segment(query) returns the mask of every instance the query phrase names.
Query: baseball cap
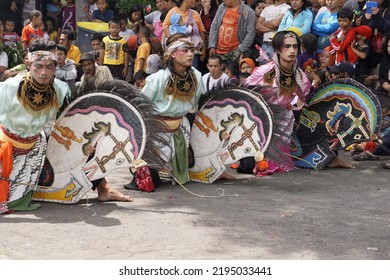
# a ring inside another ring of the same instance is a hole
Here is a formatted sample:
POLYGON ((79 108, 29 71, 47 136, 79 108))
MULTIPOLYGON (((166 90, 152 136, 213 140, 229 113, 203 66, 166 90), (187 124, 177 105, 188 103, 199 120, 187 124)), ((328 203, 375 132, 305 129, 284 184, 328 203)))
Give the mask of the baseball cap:
POLYGON ((81 65, 81 62, 84 60, 89 60, 94 62, 95 61, 94 56, 92 53, 83 53, 81 56, 79 61, 81 65))
POLYGON ((349 77, 353 77, 355 72, 355 69, 352 64, 346 61, 343 61, 339 63, 341 64, 336 65, 332 65, 327 67, 330 72, 334 73, 338 73, 345 72, 347 73, 349 77))
POLYGON ((152 54, 148 56, 146 63, 147 64, 145 72, 148 74, 152 74, 157 72, 158 70, 161 59, 157 54, 152 54))

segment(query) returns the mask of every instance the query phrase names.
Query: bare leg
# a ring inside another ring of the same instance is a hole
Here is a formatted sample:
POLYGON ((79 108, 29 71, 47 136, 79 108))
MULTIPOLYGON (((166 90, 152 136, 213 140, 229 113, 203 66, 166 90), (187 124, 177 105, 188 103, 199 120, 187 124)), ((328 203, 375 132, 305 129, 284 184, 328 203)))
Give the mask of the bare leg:
POLYGON ((337 157, 335 158, 327 164, 327 167, 334 168, 344 168, 351 169, 355 168, 354 166, 349 163, 337 157))
POLYGON ((107 182, 104 178, 97 187, 98 195, 98 200, 101 202, 113 201, 117 201, 132 202, 133 200, 132 196, 127 196, 123 194, 117 190, 113 189, 107 182))

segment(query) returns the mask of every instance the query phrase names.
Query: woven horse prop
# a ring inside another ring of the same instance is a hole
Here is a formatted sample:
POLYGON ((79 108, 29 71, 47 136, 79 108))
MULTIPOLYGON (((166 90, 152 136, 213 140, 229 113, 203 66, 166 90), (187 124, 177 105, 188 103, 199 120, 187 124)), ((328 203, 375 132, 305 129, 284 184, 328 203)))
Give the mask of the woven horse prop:
MULTIPOLYGON (((242 158, 254 156, 257 154, 264 154, 272 150, 274 155, 277 157, 275 137, 274 116, 269 107, 260 94, 245 88, 231 88, 217 91, 208 99, 200 105, 200 109, 194 121, 191 132, 190 139, 190 144, 194 152, 195 164, 190 170, 190 179, 196 181, 206 183, 212 183, 225 171, 225 165, 233 163, 242 158)), ((264 88, 259 92, 266 91, 273 91, 276 89, 268 88, 264 88)))
POLYGON ((151 103, 148 99, 141 96, 130 86, 120 81, 114 81, 104 84, 92 93, 87 94, 77 99, 66 108, 56 121, 51 131, 51 136, 48 141, 47 156, 47 165, 53 170, 54 176, 48 180, 50 187, 37 189, 34 193, 33 198, 35 200, 65 203, 77 203, 92 187, 91 181, 103 178, 115 169, 134 166, 139 161, 146 158, 153 162, 152 157, 157 158, 153 145, 153 137, 149 135, 149 128, 158 133, 162 126, 153 116, 153 108, 151 103), (90 147, 94 147, 94 153, 90 156, 90 147))
POLYGON ((301 111, 299 126, 295 132, 294 142, 295 146, 293 154, 304 160, 295 160, 295 165, 299 167, 310 168, 308 167, 322 168, 336 156, 335 150, 344 149, 353 143, 365 141, 369 140, 377 135, 381 126, 382 112, 380 104, 376 96, 367 88, 354 80, 349 79, 341 79, 326 83, 320 86, 309 95, 306 108, 301 111))

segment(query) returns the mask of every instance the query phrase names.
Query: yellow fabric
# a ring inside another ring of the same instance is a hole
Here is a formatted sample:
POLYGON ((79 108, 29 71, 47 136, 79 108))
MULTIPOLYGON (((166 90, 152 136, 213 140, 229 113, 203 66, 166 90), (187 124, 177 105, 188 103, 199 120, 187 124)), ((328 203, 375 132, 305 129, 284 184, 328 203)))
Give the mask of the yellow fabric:
POLYGON ((106 65, 120 65, 124 64, 125 60, 125 56, 124 45, 128 42, 123 38, 116 40, 112 39, 108 36, 107 36, 103 38, 104 48, 104 59, 103 64, 106 65))
POLYGON ((77 64, 79 63, 81 55, 80 49, 76 46, 72 44, 69 50, 68 49, 67 58, 70 59, 71 59, 77 64))
POLYGON ((109 32, 108 23, 88 22, 77 22, 77 26, 81 28, 87 29, 96 32, 109 32))
POLYGON ((30 143, 22 143, 15 140, 11 138, 6 135, 0 130, 0 141, 8 143, 6 142, 8 142, 12 144, 12 146, 21 149, 30 149, 34 146, 36 142, 30 143))

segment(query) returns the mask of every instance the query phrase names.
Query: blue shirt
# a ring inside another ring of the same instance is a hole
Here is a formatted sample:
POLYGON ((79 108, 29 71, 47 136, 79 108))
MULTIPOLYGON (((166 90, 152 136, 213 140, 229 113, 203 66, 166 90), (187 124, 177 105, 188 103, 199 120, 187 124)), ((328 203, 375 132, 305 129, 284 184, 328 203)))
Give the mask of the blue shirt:
POLYGON ((312 13, 308 10, 307 9, 303 10, 294 18, 293 13, 294 12, 290 9, 284 16, 279 26, 278 31, 286 30, 287 29, 292 26, 300 29, 302 33, 302 35, 310 32, 311 24, 312 26, 313 17, 312 13))
POLYGON ((94 19, 98 19, 104 22, 108 22, 107 23, 114 18, 114 12, 111 10, 107 9, 103 12, 98 11, 100 10, 95 10, 92 15, 93 20, 94 19))
POLYGON ((319 15, 317 19, 313 22, 312 27, 312 33, 316 35, 322 37, 328 36, 332 34, 338 29, 339 25, 338 26, 337 12, 332 13, 331 15, 329 11, 325 11, 319 15))

